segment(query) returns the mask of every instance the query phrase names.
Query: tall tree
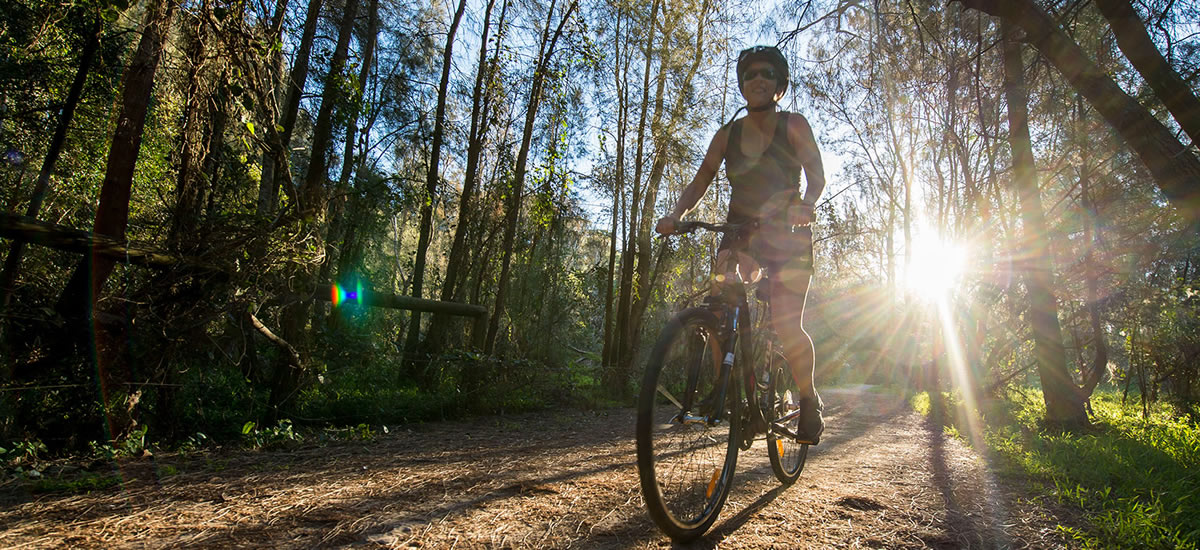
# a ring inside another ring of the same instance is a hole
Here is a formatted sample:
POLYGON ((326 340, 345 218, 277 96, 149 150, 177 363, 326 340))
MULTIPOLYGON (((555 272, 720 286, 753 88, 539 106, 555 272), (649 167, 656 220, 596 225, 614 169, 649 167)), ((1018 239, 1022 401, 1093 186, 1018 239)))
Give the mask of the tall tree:
MULTIPOLYGON (((462 276, 466 272, 467 246, 467 237, 473 212, 480 161, 483 152, 490 123, 491 106, 498 83, 496 79, 500 49, 503 42, 505 18, 509 4, 505 1, 501 10, 494 55, 489 59, 488 50, 492 15, 496 0, 488 0, 483 19, 475 78, 471 97, 472 103, 467 148, 467 159, 464 172, 456 225, 448 258, 443 285, 440 292, 440 300, 451 301, 459 295, 462 276)), ((428 338, 434 350, 443 346, 450 319, 446 314, 434 314, 431 320, 428 338)))
MULTIPOLYGON (((439 169, 445 122, 445 116, 454 43, 457 31, 465 9, 466 0, 460 0, 451 22, 443 52, 441 76, 439 85, 433 132, 424 191, 421 203, 420 230, 413 271, 412 296, 422 298, 427 254, 432 231, 434 207, 438 199, 439 169)), ((410 356, 417 351, 420 339, 421 312, 415 310, 411 312, 404 352, 410 356)))
POLYGON ((1048 232, 1038 186, 1029 131, 1026 88, 1020 46, 1014 39, 1012 24, 1002 20, 1005 95, 1009 114, 1009 138, 1012 150, 1013 184, 1019 199, 1024 236, 1020 248, 1025 261, 1023 276, 1029 303, 1029 321, 1035 342, 1034 352, 1042 385, 1048 422, 1061 425, 1078 425, 1087 423, 1087 417, 1067 365, 1054 288, 1054 276, 1048 232))
MULTIPOLYGON (((678 88, 672 106, 666 107, 665 75, 661 74, 656 94, 653 130, 654 148, 652 155, 653 161, 645 187, 637 231, 637 275, 632 291, 633 298, 628 323, 627 345, 622 353, 618 371, 630 368, 636 351, 640 345, 643 318, 650 301, 651 290, 658 282, 656 262, 652 259, 651 226, 669 155, 669 147, 678 136, 677 129, 683 126, 689 107, 689 90, 704 58, 704 53, 707 49, 706 35, 712 4, 707 0, 703 0, 697 12, 695 32, 684 33, 690 37, 694 37, 692 55, 677 84, 678 88)), ((664 31, 662 52, 670 51, 670 36, 664 31)), ((624 380, 628 378, 628 372, 618 372, 619 379, 624 380)), ((679 25, 680 14, 676 14, 671 26, 679 25)), ((665 58, 662 63, 665 68, 670 66, 665 58)), ((670 68, 671 72, 678 74, 677 68, 670 68)))
POLYGON ((326 213, 329 150, 332 143, 332 134, 335 111, 344 107, 345 96, 344 71, 348 56, 349 46, 353 33, 354 23, 358 10, 358 0, 347 0, 340 22, 337 41, 323 85, 321 103, 314 126, 308 170, 300 189, 299 204, 301 212, 323 221, 326 213))
MULTIPOLYGON (((76 109, 79 104, 84 85, 90 72, 99 47, 101 28, 101 17, 97 15, 90 26, 81 49, 78 68, 61 109, 58 120, 26 211, 26 216, 33 218, 38 216, 49 186, 54 169, 59 159, 76 109)), ((9 251, 0 276, 0 307, 8 307, 12 294, 12 288, 18 276, 25 245, 24 241, 14 241, 9 251)))
POLYGON ((1034 46, 1106 120, 1142 161, 1172 205, 1191 221, 1200 221, 1200 173, 1200 159, 1194 151, 1184 145, 1142 105, 1127 94, 1101 69, 1080 48, 1051 18, 1045 11, 1029 0, 951 0, 997 17, 1024 31, 1023 40, 1034 46))
MULTIPOLYGON (((110 148, 92 233, 119 240, 124 240, 128 219, 134 172, 143 140, 143 133, 154 86, 154 82, 170 21, 177 5, 174 0, 153 0, 148 7, 140 41, 123 77, 120 110, 110 148)), ((86 325, 92 319, 106 282, 116 263, 111 257, 93 251, 77 264, 57 303, 57 310, 71 322, 74 334, 94 334, 96 339, 97 367, 103 400, 109 413, 109 432, 111 436, 120 435, 130 427, 127 409, 123 414, 113 403, 115 396, 122 392, 129 373, 119 365, 113 349, 127 340, 119 332, 121 328, 96 324, 94 332, 87 330, 86 325)))
POLYGON ((208 111, 204 108, 211 96, 205 86, 203 70, 206 64, 208 29, 211 13, 210 1, 203 0, 195 13, 184 10, 181 17, 184 39, 187 43, 185 60, 186 86, 181 128, 179 134, 179 158, 175 192, 175 206, 168 238, 169 247, 177 248, 186 243, 190 245, 198 244, 194 238, 204 201, 205 185, 202 175, 206 155, 204 133, 211 129, 206 122, 208 111))
POLYGON ((601 369, 606 375, 613 372, 612 366, 615 346, 614 315, 614 293, 617 280, 616 269, 616 253, 620 227, 619 222, 623 202, 625 183, 625 143, 628 124, 629 102, 629 68, 632 57, 628 42, 621 30, 621 23, 626 19, 626 11, 623 4, 617 2, 617 15, 613 43, 614 47, 613 78, 617 107, 616 117, 615 154, 612 187, 613 199, 611 213, 611 225, 609 237, 609 249, 604 281, 604 309, 601 369), (624 39, 626 47, 623 54, 621 48, 624 39))
MULTIPOLYGON (((367 83, 372 73, 373 60, 379 32, 379 0, 370 0, 368 7, 368 24, 363 40, 365 44, 361 56, 361 66, 353 96, 349 101, 350 111, 344 118, 346 125, 340 174, 335 184, 336 188, 330 201, 330 221, 326 240, 325 253, 318 278, 322 282, 328 281, 334 265, 347 266, 348 262, 341 255, 347 253, 346 244, 354 242, 353 233, 356 224, 346 218, 347 203, 353 187, 354 172, 362 163, 356 162, 355 147, 358 143, 360 114, 367 83)), ((369 132, 364 128, 362 150, 359 155, 364 155, 369 132)))
POLYGON ((1168 109, 1195 145, 1200 146, 1200 101, 1191 87, 1170 65, 1157 48, 1147 32, 1145 26, 1129 0, 1095 0, 1094 4, 1108 21, 1121 50, 1168 109))
POLYGON ((504 315, 506 295, 508 291, 510 270, 517 225, 519 218, 529 156, 537 114, 542 101, 546 80, 549 76, 551 60, 557 52, 557 46, 566 26, 578 5, 578 0, 572 0, 562 14, 557 27, 551 32, 557 1, 552 0, 547 13, 547 18, 540 42, 526 106, 526 113, 521 140, 505 207, 504 236, 501 252, 502 256, 498 286, 485 342, 485 352, 490 353, 494 351, 500 325, 500 319, 504 315))
MULTIPOLYGON (((309 0, 300 42, 297 47, 295 60, 286 82, 286 99, 279 116, 279 139, 269 144, 269 149, 264 157, 258 199, 258 214, 269 215, 276 209, 281 180, 289 184, 288 192, 294 192, 288 159, 291 137, 298 117, 299 107, 308 75, 312 48, 323 0, 309 0)), ((286 3, 280 3, 273 28, 281 31, 286 3)))
MULTIPOLYGON (((642 96, 638 106, 640 111, 637 132, 637 142, 633 163, 634 171, 627 210, 627 221, 620 264, 621 268, 615 325, 615 350, 606 386, 614 395, 623 396, 628 392, 628 374, 633 367, 628 363, 634 359, 625 351, 632 349, 631 319, 633 303, 633 288, 637 254, 639 205, 642 197, 642 174, 645 164, 644 151, 647 134, 647 122, 650 111, 651 74, 654 60, 656 33, 661 26, 659 20, 660 0, 652 0, 646 35, 641 51, 643 57, 642 84, 642 96)), ((660 65, 660 78, 661 72, 666 70, 665 65, 660 65)))

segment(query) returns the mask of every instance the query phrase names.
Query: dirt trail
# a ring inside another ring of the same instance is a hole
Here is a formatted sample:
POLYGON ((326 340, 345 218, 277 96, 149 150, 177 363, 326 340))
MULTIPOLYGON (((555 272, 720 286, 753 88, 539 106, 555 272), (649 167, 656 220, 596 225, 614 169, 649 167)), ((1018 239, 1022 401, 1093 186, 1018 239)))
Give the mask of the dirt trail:
MULTIPOLYGON (((123 486, 83 495, 27 495, 6 487, 0 501, 0 548, 327 547, 380 548, 637 548, 670 546, 643 510, 634 458, 632 409, 593 413, 561 412, 440 423, 382 436, 371 442, 285 452, 262 452, 133 460, 120 465, 123 486)), ((721 516, 708 535, 690 547, 719 548, 1039 548, 1068 546, 1053 526, 1073 521, 990 475, 979 455, 956 439, 945 437, 895 397, 856 388, 824 391, 828 428, 821 444, 811 450, 806 468, 796 485, 783 490, 774 478, 761 441, 740 456, 736 481, 721 516)))

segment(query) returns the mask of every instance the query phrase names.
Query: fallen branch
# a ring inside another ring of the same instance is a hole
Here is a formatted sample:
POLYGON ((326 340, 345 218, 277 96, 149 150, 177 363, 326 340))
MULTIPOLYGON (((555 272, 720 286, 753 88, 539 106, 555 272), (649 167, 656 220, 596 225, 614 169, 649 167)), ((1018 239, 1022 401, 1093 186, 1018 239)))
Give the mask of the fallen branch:
POLYGON ((276 335, 267 327, 252 313, 247 310, 246 315, 248 320, 254 328, 287 355, 289 361, 289 365, 297 369, 301 368, 301 358, 295 348, 285 340, 276 335))

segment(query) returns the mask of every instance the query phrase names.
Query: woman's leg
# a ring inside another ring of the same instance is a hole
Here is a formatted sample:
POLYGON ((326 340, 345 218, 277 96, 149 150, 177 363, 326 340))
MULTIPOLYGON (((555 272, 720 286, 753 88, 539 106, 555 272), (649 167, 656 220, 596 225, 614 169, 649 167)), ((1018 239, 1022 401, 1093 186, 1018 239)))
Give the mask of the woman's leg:
POLYGON ((771 321, 802 397, 816 397, 814 381, 815 349, 811 337, 803 328, 803 316, 808 290, 811 280, 811 274, 807 272, 798 272, 787 274, 785 269, 783 273, 771 277, 771 321))

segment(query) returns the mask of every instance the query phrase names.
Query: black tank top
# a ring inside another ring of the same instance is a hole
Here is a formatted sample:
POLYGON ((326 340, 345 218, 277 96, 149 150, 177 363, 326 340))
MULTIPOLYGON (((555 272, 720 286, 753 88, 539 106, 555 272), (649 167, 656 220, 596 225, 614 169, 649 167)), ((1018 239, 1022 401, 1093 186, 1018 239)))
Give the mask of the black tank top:
POLYGON ((790 113, 780 112, 777 119, 775 131, 770 143, 761 156, 753 157, 742 153, 741 142, 744 118, 731 122, 725 157, 726 174, 731 186, 730 208, 727 220, 731 223, 742 223, 755 220, 786 222, 787 207, 799 197, 799 188, 802 165, 789 141, 787 130, 790 113))

